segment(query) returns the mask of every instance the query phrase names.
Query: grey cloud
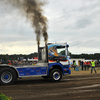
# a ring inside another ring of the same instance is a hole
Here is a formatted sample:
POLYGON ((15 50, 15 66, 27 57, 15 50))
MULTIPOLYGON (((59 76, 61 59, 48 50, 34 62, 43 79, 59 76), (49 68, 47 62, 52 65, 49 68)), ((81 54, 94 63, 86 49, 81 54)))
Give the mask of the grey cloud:
POLYGON ((74 9, 69 10, 71 9, 67 9, 67 7, 62 10, 62 12, 63 12, 61 17, 59 18, 59 22, 66 21, 67 24, 67 20, 69 20, 73 19, 74 20, 72 24, 71 22, 68 27, 68 25, 63 29, 69 29, 69 28, 73 29, 77 28, 76 29, 84 28, 93 23, 94 21, 92 20, 98 19, 96 18, 100 17, 100 1, 96 0, 95 1, 93 0, 92 1, 90 0, 91 1, 87 0, 83 0, 83 1, 83 5, 81 7, 74 9), (88 3, 87 2, 89 3, 89 5, 85 4, 84 3, 88 3))
POLYGON ((0 37, 0 41, 1 45, 3 43, 7 43, 18 42, 16 41, 20 42, 19 41, 23 42, 30 41, 35 41, 35 37, 34 39, 33 37, 29 35, 30 36, 20 35, 5 35, 7 36, 2 36, 0 37))
POLYGON ((88 17, 82 17, 76 20, 77 21, 73 23, 75 24, 71 24, 68 26, 64 27, 65 30, 71 28, 69 29, 73 29, 76 30, 74 29, 78 30, 84 28, 85 28, 91 24, 93 23, 92 18, 87 16, 88 17))
POLYGON ((19 14, 18 9, 12 7, 12 6, 4 4, 4 1, 2 4, 0 0, 0 17, 3 17, 8 15, 12 15, 16 14, 18 17, 18 12, 19 14))
POLYGON ((71 46, 77 47, 77 48, 81 47, 86 48, 100 48, 100 44, 99 46, 100 42, 100 38, 98 41, 97 38, 93 39, 88 38, 88 39, 74 40, 71 44, 71 46))
POLYGON ((77 10, 81 12, 84 11, 88 11, 92 12, 92 10, 98 8, 99 7, 100 9, 100 1, 98 0, 83 0, 83 5, 78 9, 77 10), (87 5, 87 3, 88 3, 88 4, 87 5))
POLYGON ((84 28, 91 24, 92 22, 93 21, 89 18, 85 17, 83 18, 81 18, 76 21, 75 28, 80 29, 80 28, 84 28))

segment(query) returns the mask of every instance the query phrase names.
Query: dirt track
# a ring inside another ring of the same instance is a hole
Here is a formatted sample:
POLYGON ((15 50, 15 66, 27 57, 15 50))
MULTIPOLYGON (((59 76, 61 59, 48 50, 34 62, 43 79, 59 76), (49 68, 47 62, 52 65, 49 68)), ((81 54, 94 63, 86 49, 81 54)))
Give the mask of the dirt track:
POLYGON ((44 80, 44 79, 40 77, 27 79, 20 79, 16 84, 8 86, 1 86, 0 84, 0 91, 4 93, 7 96, 12 97, 13 100, 100 100, 100 74, 89 74, 87 75, 76 75, 64 76, 61 82, 57 83, 53 83, 48 80, 44 80))

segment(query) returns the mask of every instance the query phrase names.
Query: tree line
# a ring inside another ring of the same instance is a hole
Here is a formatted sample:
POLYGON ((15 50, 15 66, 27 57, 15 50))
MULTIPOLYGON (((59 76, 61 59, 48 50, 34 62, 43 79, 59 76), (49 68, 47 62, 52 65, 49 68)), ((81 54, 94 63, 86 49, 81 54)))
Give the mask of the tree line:
POLYGON ((17 60, 21 57, 25 58, 23 59, 31 58, 29 59, 36 57, 37 57, 38 53, 36 52, 26 55, 27 54, 15 54, 11 55, 7 54, 3 55, 5 54, 0 54, 0 61, 15 60, 17 60))
MULTIPOLYGON (((0 61, 3 60, 7 61, 8 60, 16 60, 21 57, 24 57, 24 59, 31 58, 29 59, 36 57, 38 57, 38 53, 36 52, 30 54, 29 55, 23 54, 15 54, 11 55, 7 54, 3 55, 5 54, 0 54, 0 61)), ((73 58, 78 58, 91 59, 99 60, 100 58, 100 53, 88 54, 71 54, 70 52, 70 57, 73 58)))
POLYGON ((90 59, 99 60, 100 58, 100 53, 88 54, 72 54, 70 53, 71 58, 79 58, 90 59))

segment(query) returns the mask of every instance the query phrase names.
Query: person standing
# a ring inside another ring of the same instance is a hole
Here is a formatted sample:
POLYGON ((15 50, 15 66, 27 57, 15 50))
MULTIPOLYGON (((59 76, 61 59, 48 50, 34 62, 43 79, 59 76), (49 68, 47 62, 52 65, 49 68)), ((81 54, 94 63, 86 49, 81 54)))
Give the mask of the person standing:
POLYGON ((81 64, 82 68, 82 72, 83 70, 84 62, 82 60, 81 64))
POLYGON ((93 59, 91 62, 91 74, 94 68, 95 73, 97 73, 95 69, 95 61, 93 59))
POLYGON ((74 71, 76 67, 76 61, 74 61, 74 71))
POLYGON ((87 62, 85 60, 84 65, 85 70, 86 70, 87 62))
POLYGON ((89 71, 90 64, 89 60, 87 63, 87 68, 89 71))

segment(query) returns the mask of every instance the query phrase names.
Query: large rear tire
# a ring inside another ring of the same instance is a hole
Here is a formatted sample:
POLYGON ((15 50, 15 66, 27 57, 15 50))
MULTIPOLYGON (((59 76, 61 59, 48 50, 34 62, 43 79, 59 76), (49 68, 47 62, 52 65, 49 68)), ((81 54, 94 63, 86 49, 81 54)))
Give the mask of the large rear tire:
POLYGON ((7 68, 2 68, 0 71, 0 84, 4 85, 8 85, 13 84, 16 82, 17 78, 16 72, 11 68, 9 68, 5 67, 7 68))
POLYGON ((53 69, 50 73, 50 80, 54 82, 57 82, 61 80, 62 78, 62 72, 58 69, 53 69))

